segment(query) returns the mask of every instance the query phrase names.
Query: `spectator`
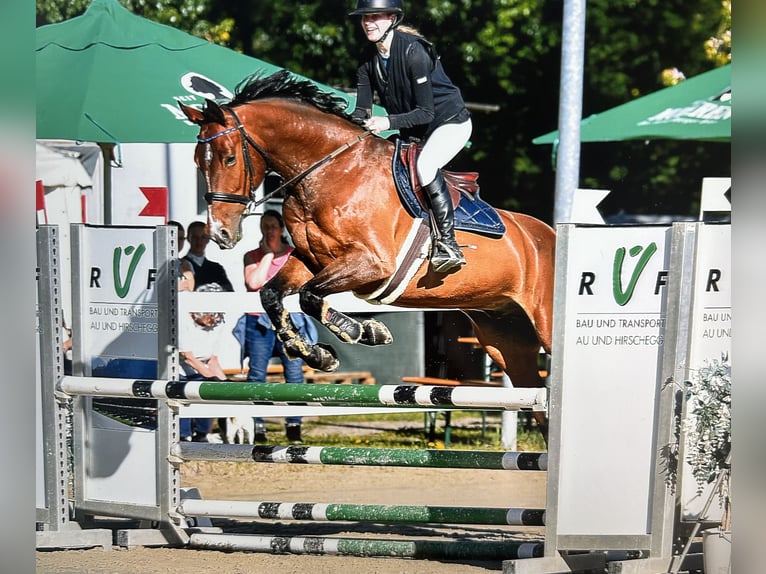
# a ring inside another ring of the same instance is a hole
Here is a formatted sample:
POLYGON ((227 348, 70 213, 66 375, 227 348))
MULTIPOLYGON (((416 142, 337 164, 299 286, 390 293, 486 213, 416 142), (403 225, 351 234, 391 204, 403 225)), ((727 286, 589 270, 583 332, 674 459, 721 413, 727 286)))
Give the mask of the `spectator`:
POLYGON ((176 226, 177 247, 177 251, 179 255, 179 263, 180 267, 179 280, 179 291, 194 291, 195 283, 194 273, 190 261, 180 257, 185 241, 185 231, 183 226, 179 221, 169 220, 168 225, 176 226))
MULTIPOLYGON (((274 356, 278 356, 282 362, 286 383, 304 383, 303 364, 301 359, 291 359, 286 355, 282 342, 279 341, 267 315, 263 313, 250 313, 245 316, 244 353, 249 359, 248 381, 265 382, 270 359, 274 356)), ((262 216, 260 222, 262 237, 259 247, 246 253, 244 257, 244 275, 246 288, 250 292, 256 292, 279 271, 288 260, 294 248, 287 241, 284 235, 284 225, 281 214, 275 210, 266 210, 262 216)), ((315 344, 317 335, 314 325, 302 313, 292 313, 291 318, 304 337, 315 344)), ((301 417, 286 417, 285 422, 286 439, 294 443, 301 443, 301 417)), ((255 418, 255 442, 266 442, 266 430, 262 419, 255 418)))
MULTIPOLYGON (((218 359, 217 350, 221 343, 220 336, 222 331, 217 328, 224 322, 224 313, 199 313, 191 312, 183 314, 179 319, 179 352, 180 362, 183 372, 180 379, 187 381, 226 381, 227 378, 218 359)), ((190 440, 198 442, 222 442, 221 436, 212 433, 213 419, 192 419, 182 418, 180 428, 181 440, 190 440)), ((196 292, 221 292, 225 290, 216 283, 208 283, 197 287, 196 292)))
POLYGON ((217 283, 225 291, 234 291, 233 287, 222 265, 206 258, 205 251, 210 239, 206 231, 205 223, 198 221, 194 221, 188 225, 187 238, 190 245, 189 251, 183 259, 189 262, 194 276, 195 289, 203 285, 211 283, 217 283))

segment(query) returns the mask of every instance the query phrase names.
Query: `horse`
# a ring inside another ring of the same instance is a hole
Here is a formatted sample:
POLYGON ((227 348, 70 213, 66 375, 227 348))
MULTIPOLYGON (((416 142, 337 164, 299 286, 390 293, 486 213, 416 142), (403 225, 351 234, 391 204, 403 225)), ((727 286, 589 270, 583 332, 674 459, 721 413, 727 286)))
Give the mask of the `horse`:
MULTIPOLYGON (((343 342, 373 346, 393 342, 387 326, 375 319, 359 321, 329 306, 327 295, 350 291, 363 298, 371 298, 397 272, 397 258, 412 230, 413 218, 402 205, 392 175, 393 142, 374 136, 350 119, 344 100, 284 70, 267 77, 256 74, 240 82, 232 99, 222 104, 207 100, 202 110, 179 103, 188 120, 200 127, 194 157, 207 185, 208 226, 211 237, 221 248, 232 248, 241 238, 241 221, 254 210, 256 190, 270 170, 284 179, 283 221, 296 248, 286 263, 260 291, 262 304, 289 356, 302 358, 310 367, 328 372, 340 366, 334 347, 323 343, 312 344, 302 337, 283 305, 283 297, 297 293, 301 310, 318 321, 343 342)), ((499 237, 456 231, 466 259, 466 265, 440 274, 433 271, 424 257, 390 304, 407 308, 459 309, 469 317, 480 345, 517 387, 544 387, 538 364, 540 349, 551 353, 555 231, 533 216, 497 209, 506 231, 499 237)))

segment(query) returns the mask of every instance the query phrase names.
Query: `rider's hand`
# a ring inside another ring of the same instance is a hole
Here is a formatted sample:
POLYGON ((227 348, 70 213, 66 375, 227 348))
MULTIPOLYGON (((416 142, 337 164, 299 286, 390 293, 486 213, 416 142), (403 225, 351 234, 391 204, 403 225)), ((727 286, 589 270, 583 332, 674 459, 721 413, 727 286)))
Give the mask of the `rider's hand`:
POLYGON ((379 134, 390 129, 390 119, 386 116, 377 116, 369 119, 365 121, 364 125, 367 129, 375 134, 379 134))

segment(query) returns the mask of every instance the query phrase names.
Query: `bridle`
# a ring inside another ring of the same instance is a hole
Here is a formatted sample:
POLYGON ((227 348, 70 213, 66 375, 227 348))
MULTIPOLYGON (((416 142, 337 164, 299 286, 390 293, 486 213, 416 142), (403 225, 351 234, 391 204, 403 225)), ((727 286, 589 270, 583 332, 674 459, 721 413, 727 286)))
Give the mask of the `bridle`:
POLYGON ((274 165, 269 155, 246 131, 234 110, 228 106, 220 106, 223 110, 231 115, 236 125, 214 134, 205 138, 197 138, 197 143, 207 143, 225 135, 238 131, 241 137, 241 145, 249 186, 248 196, 228 193, 214 192, 209 192, 204 195, 205 200, 209 204, 215 201, 245 205, 245 209, 242 215, 243 218, 254 214, 257 207, 284 189, 295 184, 320 167, 347 149, 369 136, 373 133, 368 131, 353 138, 297 175, 267 194, 260 200, 255 200, 255 193, 259 185, 255 185, 255 172, 250 154, 249 147, 255 149, 261 156, 266 164, 266 168, 274 171, 274 165))

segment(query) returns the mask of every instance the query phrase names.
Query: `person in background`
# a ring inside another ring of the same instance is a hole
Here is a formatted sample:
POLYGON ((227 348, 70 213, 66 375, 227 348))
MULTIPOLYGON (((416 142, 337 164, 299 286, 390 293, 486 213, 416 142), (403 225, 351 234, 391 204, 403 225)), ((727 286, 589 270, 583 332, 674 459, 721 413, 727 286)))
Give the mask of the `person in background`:
MULTIPOLYGON (((226 381, 227 379, 218 358, 218 349, 221 345, 220 338, 222 331, 219 327, 224 322, 224 313, 200 312, 183 313, 179 318, 179 355, 182 372, 180 379, 187 381, 226 381)), ((180 425, 181 440, 200 442, 222 442, 220 435, 212 433, 213 419, 182 418, 180 425)), ((221 292, 225 290, 216 283, 208 283, 197 287, 196 292, 221 292)))
POLYGON ((353 119, 375 134, 397 129, 401 138, 418 142, 423 146, 417 160, 417 178, 430 203, 435 237, 431 255, 431 266, 435 272, 445 272, 465 264, 465 259, 454 235, 454 213, 450 197, 441 169, 464 148, 472 133, 472 122, 460 91, 447 76, 432 44, 412 28, 401 25, 404 13, 401 0, 357 0, 356 9, 348 15, 361 17, 361 27, 370 44, 364 53, 362 62, 357 71, 357 92, 356 108, 351 114, 353 119), (388 115, 372 117, 373 92, 377 94, 388 115))
MULTIPOLYGON (((195 284, 194 277, 194 273, 190 262, 179 256, 179 262, 180 267, 179 274, 179 291, 194 291, 195 284)), ((185 241, 185 230, 183 226, 180 222, 171 219, 167 224, 176 227, 177 251, 179 255, 183 249, 185 241)))
POLYGON ((210 239, 203 221, 194 221, 189 224, 186 237, 190 244, 189 251, 183 259, 189 262, 194 276, 195 289, 205 284, 216 283, 226 291, 235 291, 222 265, 206 258, 205 251, 210 239))
MULTIPOLYGON (((245 316, 244 355, 249 357, 249 368, 247 380, 253 382, 265 382, 270 359, 274 356, 278 356, 282 362, 286 383, 304 383, 303 363, 301 359, 290 359, 285 353, 282 342, 279 341, 268 317, 265 313, 250 313, 245 316)), ((266 210, 260 219, 262 238, 257 248, 246 253, 243 258, 245 287, 250 292, 258 292, 282 267, 287 261, 294 248, 287 241, 284 235, 284 224, 281 214, 275 210, 266 210)), ((302 313, 291 313, 291 317, 295 325, 312 344, 316 342, 316 328, 302 313)), ((285 421, 285 430, 287 439, 295 444, 301 442, 301 417, 287 417, 285 421)), ((266 442, 266 429, 262 419, 255 418, 255 442, 266 442)))

